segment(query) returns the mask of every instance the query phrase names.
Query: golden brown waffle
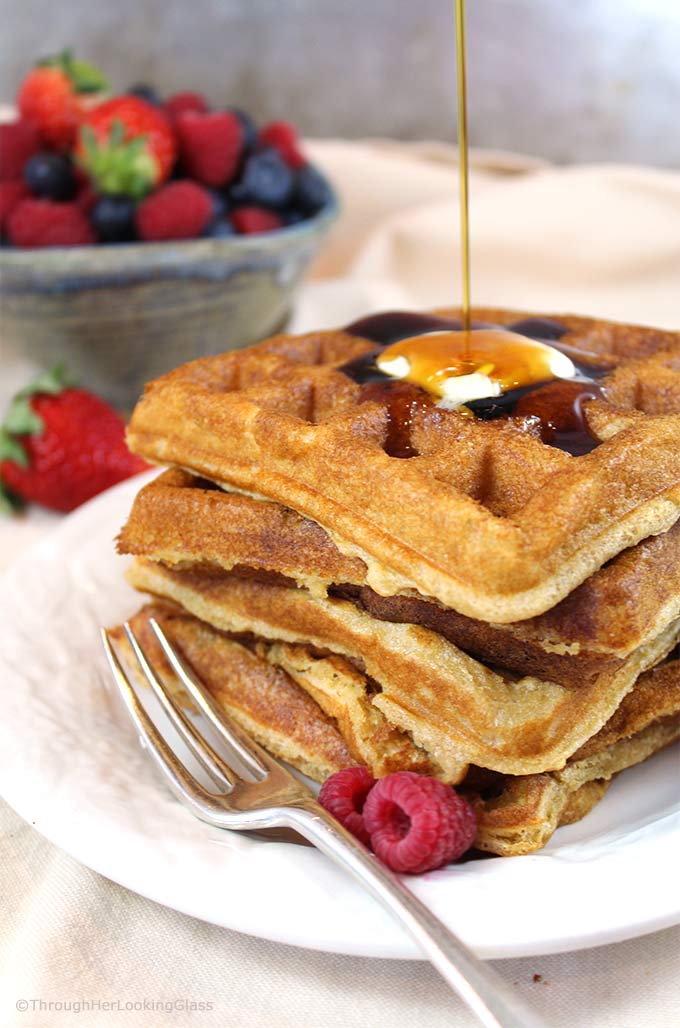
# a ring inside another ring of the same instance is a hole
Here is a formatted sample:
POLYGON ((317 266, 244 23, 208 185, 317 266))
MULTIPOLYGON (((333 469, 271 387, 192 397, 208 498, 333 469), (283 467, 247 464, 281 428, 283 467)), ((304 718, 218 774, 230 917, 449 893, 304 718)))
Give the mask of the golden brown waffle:
MULTIPOLYGON (((410 440, 418 455, 406 460, 390 456, 384 450, 390 425, 386 404, 374 401, 359 403, 360 388, 337 368, 373 348, 371 343, 342 332, 321 332, 298 337, 280 336, 245 350, 195 361, 151 383, 135 411, 129 431, 130 448, 152 461, 188 469, 229 489, 268 497, 322 524, 341 552, 365 562, 367 584, 382 595, 414 590, 470 617, 491 622, 514 622, 546 612, 615 555, 646 537, 667 531, 680 517, 680 334, 559 315, 569 330, 560 343, 591 353, 615 368, 603 381, 609 400, 593 400, 584 405, 588 428, 603 443, 586 456, 573 457, 540 441, 513 421, 486 422, 433 407, 414 413, 410 440)), ((478 310, 474 317, 507 325, 519 316, 517 312, 478 310)))
MULTIPOLYGON (((335 771, 357 762, 367 763, 375 775, 403 768, 437 774, 435 767, 412 760, 417 748, 405 746, 393 748, 391 762, 377 766, 371 762, 371 752, 384 756, 386 726, 361 714, 347 717, 347 707, 360 707, 367 688, 356 669, 341 659, 315 656, 308 648, 288 644, 246 643, 228 637, 171 604, 148 604, 131 619, 133 628, 164 678, 175 681, 148 623, 150 615, 157 619, 172 642, 215 697, 243 727, 272 752, 320 782, 335 771), (338 719, 322 709, 329 702, 338 719)), ((515 778, 473 768, 461 786, 475 805, 478 821, 477 848, 506 856, 534 851, 546 843, 557 826, 580 819, 602 798, 612 775, 643 760, 680 736, 680 660, 645 673, 605 726, 570 759, 563 771, 515 778)), ((121 628, 113 630, 120 649, 127 652, 127 642, 121 628)))
MULTIPOLYGON (((133 630, 165 681, 174 686, 177 681, 148 622, 150 617, 156 618, 170 640, 215 698, 252 737, 278 757, 290 762, 314 779, 322 781, 331 773, 356 763, 334 723, 321 709, 285 672, 264 661, 244 645, 216 631, 173 605, 156 603, 146 605, 130 619, 133 630)), ((133 671, 136 665, 122 627, 117 626, 111 632, 133 671)), ((184 694, 184 702, 191 707, 192 701, 184 694)))
POLYGON ((603 567, 553 609, 533 619, 508 625, 495 625, 471 619, 417 596, 380 597, 366 585, 366 566, 360 559, 344 556, 319 525, 278 504, 227 493, 184 472, 169 470, 140 491, 118 540, 119 552, 143 555, 176 568, 213 568, 218 572, 240 567, 282 575, 322 597, 327 591, 344 596, 378 619, 419 624, 438 632, 466 652, 486 662, 567 684, 617 668, 630 653, 659 634, 670 622, 680 617, 680 521, 665 534, 640 542, 603 567))
POLYGON ((369 767, 376 778, 400 770, 407 770, 435 776, 448 782, 452 775, 415 744, 406 733, 391 725, 379 709, 371 701, 371 684, 363 673, 346 659, 336 655, 320 656, 305 646, 286 643, 271 643, 259 639, 255 650, 263 659, 283 670, 309 695, 313 698, 328 717, 332 718, 356 761, 369 767))
POLYGON ((370 699, 391 724, 401 729, 441 767, 452 782, 461 780, 469 763, 519 776, 563 767, 568 758, 609 719, 641 673, 661 660, 673 647, 680 636, 680 623, 675 622, 651 642, 639 648, 614 672, 603 673, 587 683, 576 681, 569 687, 533 677, 512 678, 473 659, 438 634, 419 626, 378 621, 346 601, 312 596, 307 591, 241 577, 237 574, 173 570, 138 557, 128 572, 129 581, 139 590, 177 602, 193 615, 225 632, 250 633, 264 639, 300 644, 348 658, 378 686, 370 699))
POLYGON ((560 771, 523 777, 497 776, 473 768, 462 788, 475 805, 478 821, 477 848, 505 856, 525 854, 543 847, 559 825, 571 823, 583 817, 604 794, 612 777, 625 769, 641 762, 680 738, 680 660, 674 660, 642 675, 634 688, 603 728, 570 758, 565 768, 560 771))

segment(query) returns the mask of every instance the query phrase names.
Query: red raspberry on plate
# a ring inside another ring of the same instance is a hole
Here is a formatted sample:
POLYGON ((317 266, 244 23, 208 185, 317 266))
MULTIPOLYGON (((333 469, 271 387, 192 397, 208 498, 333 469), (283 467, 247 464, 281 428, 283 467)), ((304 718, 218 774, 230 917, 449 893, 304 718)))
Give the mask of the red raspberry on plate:
POLYGON ((196 92, 184 91, 175 94, 171 96, 164 102, 163 107, 171 121, 175 121, 179 115, 187 112, 204 113, 208 112, 209 108, 208 103, 202 95, 196 92))
POLYGON ((179 141, 182 163, 188 175, 206 185, 214 187, 227 185, 236 175, 242 154, 244 142, 244 132, 240 120, 232 112, 200 113, 189 111, 178 116, 175 122, 175 129, 179 141))
POLYGON ((379 780, 369 794, 363 809, 363 818, 374 852, 391 869, 400 873, 420 873, 440 867, 459 857, 472 846, 476 832, 476 819, 470 804, 450 787, 434 778, 403 771, 391 774, 379 780))
POLYGON ((233 209, 230 214, 231 220, 238 233, 243 234, 252 234, 273 231, 282 227, 283 221, 277 214, 265 208, 254 206, 241 206, 233 209))
POLYGON ((362 812, 367 797, 376 781, 367 768, 362 766, 356 766, 343 769, 331 775, 322 786, 318 798, 320 804, 330 813, 349 831, 365 844, 369 845, 369 836, 363 821, 362 812))
POLYGON ((0 182, 0 232, 5 230, 9 217, 17 205, 29 195, 28 188, 22 180, 16 181, 0 182))
POLYGON ((37 130, 33 123, 21 119, 16 121, 0 124, 0 179, 4 181, 21 179, 27 161, 41 150, 41 144, 37 130))
POLYGON ((75 203, 65 203, 42 199, 24 199, 15 208, 8 218, 8 234, 11 242, 18 247, 43 247, 88 245, 96 242, 96 237, 87 219, 79 206, 75 203))
POLYGON ((299 149, 298 133, 294 125, 286 121, 276 121, 265 125, 258 134, 258 142, 276 149, 287 165, 296 169, 306 164, 306 159, 299 149))
POLYGON ((155 191, 140 204, 136 213, 136 226, 140 238, 147 241, 181 240, 200 236, 213 216, 213 204, 210 194, 198 184, 190 181, 182 180, 172 182, 155 191))

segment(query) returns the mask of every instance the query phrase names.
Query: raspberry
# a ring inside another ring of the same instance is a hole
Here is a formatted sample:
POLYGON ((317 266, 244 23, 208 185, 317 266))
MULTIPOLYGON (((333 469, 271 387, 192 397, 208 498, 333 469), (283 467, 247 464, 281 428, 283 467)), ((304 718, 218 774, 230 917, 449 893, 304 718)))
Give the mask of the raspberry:
POLYGON ((356 766, 343 769, 330 776, 323 785, 318 796, 319 803, 330 813, 349 831, 365 844, 369 845, 369 836, 364 823, 362 812, 367 797, 376 781, 366 767, 356 766))
POLYGON ((259 131, 258 142, 276 149, 289 167, 297 169, 305 165, 306 160, 300 151, 298 145, 298 136, 296 128, 290 123, 285 121, 270 122, 259 131))
POLYGON ((243 150, 244 138, 243 128, 237 116, 230 112, 203 114, 190 111, 179 115, 176 120, 175 127, 180 146, 180 152, 183 165, 188 175, 206 185, 215 187, 227 185, 234 177, 238 169, 243 150))
POLYGON ((378 857, 395 872, 415 874, 435 869, 461 856, 473 844, 476 832, 475 815, 469 803, 448 786, 437 779, 404 771, 391 774, 378 781, 368 796, 363 811, 364 824, 369 834, 371 845, 378 857))
POLYGON ((244 206, 235 208, 231 213, 231 221, 239 234, 251 234, 272 231, 282 227, 283 221, 277 214, 267 209, 255 206, 244 206))
POLYGON ((163 106, 166 113, 173 123, 184 112, 207 113, 209 109, 208 105, 204 97, 200 94, 196 92, 184 91, 175 94, 171 96, 164 102, 163 106))
POLYGON ((0 233, 4 230, 7 224, 9 217, 14 209, 21 201, 27 197, 29 193, 28 188, 22 180, 15 181, 0 181, 0 233))
POLYGON ((136 218, 137 231, 141 239, 150 241, 176 240, 200 237, 213 216, 213 204, 209 193, 196 183, 184 180, 178 180, 170 183, 157 190, 144 200, 137 209, 136 218))
POLYGON ((10 241, 19 247, 41 247, 87 245, 96 242, 94 233, 85 216, 76 203, 62 203, 38 199, 25 199, 12 211, 8 221, 8 232, 10 241))
POLYGON ((29 159, 39 152, 41 146, 37 130, 32 123, 24 120, 19 120, 9 123, 0 124, 0 179, 4 181, 22 178, 24 168, 29 159))
POLYGON ((75 198, 75 202, 87 217, 89 215, 97 202, 99 197, 94 188, 88 181, 86 181, 78 186, 75 198))

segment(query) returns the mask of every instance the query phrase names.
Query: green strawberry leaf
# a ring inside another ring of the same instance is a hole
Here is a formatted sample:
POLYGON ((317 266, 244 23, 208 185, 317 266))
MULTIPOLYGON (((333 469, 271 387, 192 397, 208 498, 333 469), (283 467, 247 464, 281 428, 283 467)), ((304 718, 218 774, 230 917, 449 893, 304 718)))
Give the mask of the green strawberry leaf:
POLYGON ((116 118, 111 123, 109 135, 109 145, 113 148, 121 146, 124 142, 125 138, 125 127, 122 120, 116 118))
POLYGON ((78 60, 72 60, 68 72, 67 72, 77 93, 94 93, 104 91, 109 89, 109 82, 99 69, 90 63, 78 60))
POLYGON ((134 199, 142 199, 154 186, 158 176, 158 164, 147 148, 147 135, 142 135, 125 142, 125 127, 121 120, 113 119, 108 138, 102 141, 98 139, 90 126, 83 126, 81 130, 83 154, 78 163, 88 172, 97 193, 124 195, 134 199))
POLYGON ((43 429, 44 425, 42 418, 34 412, 30 404, 30 398, 19 395, 11 401, 1 429, 10 436, 21 435, 32 435, 40 433, 43 429))
POLYGON ((20 398, 28 397, 40 393, 46 393, 52 395, 56 395, 75 383, 75 378, 68 372, 64 363, 60 362, 37 376, 16 395, 20 398))
POLYGON ((76 92, 81 93, 95 93, 110 89, 107 79, 97 67, 87 62, 74 59, 71 49, 65 49, 59 54, 42 59, 38 63, 38 67, 55 67, 63 71, 69 79, 76 92))
POLYGON ((18 513, 23 508, 24 504, 20 497, 19 497, 6 487, 0 479, 0 514, 10 515, 18 513))
POLYGON ((17 464, 22 467, 28 467, 28 458, 25 450, 21 443, 14 439, 4 427, 0 431, 0 461, 9 460, 17 464))

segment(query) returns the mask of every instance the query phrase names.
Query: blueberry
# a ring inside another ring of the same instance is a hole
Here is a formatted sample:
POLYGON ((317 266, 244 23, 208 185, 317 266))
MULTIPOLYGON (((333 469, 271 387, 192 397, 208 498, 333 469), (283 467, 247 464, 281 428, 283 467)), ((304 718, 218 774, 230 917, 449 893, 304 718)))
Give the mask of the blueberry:
POLYGON ((228 210, 229 204, 226 195, 222 192, 216 189, 208 188, 207 191, 210 195, 213 207, 213 215, 214 219, 219 219, 224 217, 228 210))
POLYGON ((34 195, 57 201, 66 201, 72 198, 75 191, 75 180, 71 162, 64 156, 49 152, 44 152, 36 155, 29 160, 24 169, 24 178, 28 187, 34 195))
POLYGON ((508 325, 508 330, 521 334, 533 339, 546 342, 557 341, 568 332, 567 327, 553 319, 540 317, 530 317, 508 325))
POLYGON ((100 241, 113 243, 133 241, 136 237, 135 220, 136 205, 129 197, 120 195, 105 195, 98 200, 91 212, 91 222, 100 241))
POLYGON ((295 225, 307 219, 308 215, 296 208, 292 208, 283 212, 282 217, 285 225, 295 225))
POLYGON ((204 233, 205 236, 213 238, 224 238, 237 235, 236 230, 228 217, 218 217, 211 221, 204 233))
POLYGON ((244 111, 237 107, 230 107, 226 109, 231 112, 239 121, 243 130, 243 139, 244 149, 246 152, 254 150, 257 140, 257 129, 255 124, 251 117, 244 111))
POLYGON ((308 163, 298 170, 295 177, 294 200, 296 206, 308 216, 314 215, 332 200, 332 191, 325 177, 308 163))
POLYGON ((130 95, 135 96, 155 106, 159 106, 163 103, 160 97, 153 87, 145 83, 135 83, 126 90, 126 95, 130 95))
POLYGON ((230 189, 230 197, 236 204, 252 204, 275 208, 284 207, 290 199, 293 189, 293 173, 276 150, 266 148, 252 155, 246 159, 240 180, 230 189))

